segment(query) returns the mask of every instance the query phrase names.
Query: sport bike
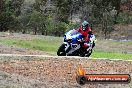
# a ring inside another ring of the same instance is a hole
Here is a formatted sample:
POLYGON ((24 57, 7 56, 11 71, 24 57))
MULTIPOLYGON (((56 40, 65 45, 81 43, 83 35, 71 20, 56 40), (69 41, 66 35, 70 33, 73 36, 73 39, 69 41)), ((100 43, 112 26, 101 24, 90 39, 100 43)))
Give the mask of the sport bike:
POLYGON ((91 36, 91 40, 92 42, 89 48, 85 49, 83 48, 84 42, 84 38, 82 34, 76 30, 72 29, 74 30, 70 30, 70 31, 65 33, 64 36, 64 41, 59 48, 57 52, 57 55, 60 56, 75 56, 88 57, 92 54, 92 50, 95 45, 95 36, 93 35, 91 36))

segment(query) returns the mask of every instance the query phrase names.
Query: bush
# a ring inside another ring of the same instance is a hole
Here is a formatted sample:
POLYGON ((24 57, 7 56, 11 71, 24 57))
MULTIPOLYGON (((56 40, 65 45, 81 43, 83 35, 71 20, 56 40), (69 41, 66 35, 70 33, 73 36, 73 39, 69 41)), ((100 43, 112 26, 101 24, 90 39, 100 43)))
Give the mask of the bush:
POLYGON ((123 11, 125 12, 120 13, 117 19, 117 22, 120 24, 131 24, 132 22, 132 17, 130 12, 129 12, 123 11))
POLYGON ((58 36, 62 36, 68 28, 68 24, 67 24, 64 22, 59 22, 61 23, 57 23, 55 26, 54 33, 54 35, 58 36))

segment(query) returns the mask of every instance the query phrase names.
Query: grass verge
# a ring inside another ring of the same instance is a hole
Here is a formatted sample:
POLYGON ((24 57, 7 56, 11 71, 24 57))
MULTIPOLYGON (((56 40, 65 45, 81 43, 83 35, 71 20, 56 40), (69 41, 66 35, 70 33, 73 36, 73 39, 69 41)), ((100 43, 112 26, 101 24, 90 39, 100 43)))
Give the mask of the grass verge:
POLYGON ((102 58, 115 59, 123 59, 125 60, 130 59, 128 60, 132 59, 132 54, 122 53, 112 52, 108 52, 96 51, 97 50, 93 51, 92 55, 91 56, 91 57, 98 58, 102 58))
MULTIPOLYGON (((55 55, 56 55, 57 50, 61 43, 62 42, 55 39, 49 39, 51 40, 47 39, 34 39, 29 41, 23 40, 13 39, 9 39, 11 40, 0 40, 1 43, 7 45, 12 45, 23 48, 27 48, 35 50, 39 50, 51 53, 55 55)), ((91 56, 94 58, 102 58, 117 59, 132 59, 132 54, 123 53, 111 52, 97 51, 99 50, 94 49, 94 50, 91 56)))
POLYGON ((57 42, 53 40, 50 41, 48 40, 34 39, 29 41, 23 40, 12 39, 8 40, 0 40, 0 41, 2 44, 15 46, 23 48, 27 48, 35 50, 39 50, 48 52, 53 53, 57 51, 58 47, 60 44, 60 42, 57 42))

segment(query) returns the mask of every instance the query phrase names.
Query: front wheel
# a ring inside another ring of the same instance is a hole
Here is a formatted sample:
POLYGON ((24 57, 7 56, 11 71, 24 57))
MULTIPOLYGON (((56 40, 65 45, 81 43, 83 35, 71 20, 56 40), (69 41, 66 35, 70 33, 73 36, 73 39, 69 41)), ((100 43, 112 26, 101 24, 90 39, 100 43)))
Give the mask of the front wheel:
POLYGON ((60 56, 66 56, 65 49, 65 44, 62 44, 59 48, 57 52, 57 55, 60 56))
POLYGON ((89 57, 92 53, 92 49, 87 52, 86 57, 89 57))

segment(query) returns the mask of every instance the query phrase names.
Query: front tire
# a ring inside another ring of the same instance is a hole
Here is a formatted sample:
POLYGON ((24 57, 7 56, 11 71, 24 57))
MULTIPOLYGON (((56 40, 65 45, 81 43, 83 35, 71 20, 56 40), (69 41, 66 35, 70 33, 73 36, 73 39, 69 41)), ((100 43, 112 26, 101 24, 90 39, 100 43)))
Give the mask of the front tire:
POLYGON ((87 57, 88 57, 92 54, 92 50, 93 49, 89 50, 86 56, 87 57))
POLYGON ((65 48, 65 44, 62 44, 59 48, 57 52, 57 55, 60 56, 66 56, 65 48))

